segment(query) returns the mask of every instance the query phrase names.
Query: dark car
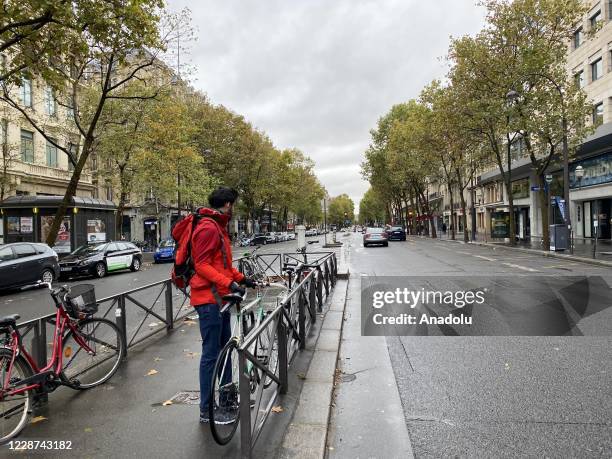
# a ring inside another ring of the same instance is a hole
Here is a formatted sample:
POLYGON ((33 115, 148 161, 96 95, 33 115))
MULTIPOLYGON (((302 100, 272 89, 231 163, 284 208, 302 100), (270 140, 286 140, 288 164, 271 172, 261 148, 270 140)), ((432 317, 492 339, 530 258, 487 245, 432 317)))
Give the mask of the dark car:
POLYGON ((390 241, 394 240, 405 241, 406 239, 406 233, 402 226, 393 226, 387 231, 388 235, 388 240, 390 241))
POLYGON ((0 288, 4 289, 18 287, 35 284, 40 281, 45 282, 51 282, 59 277, 60 271, 58 264, 58 257, 55 251, 45 244, 39 243, 21 243, 0 244, 0 288))
POLYGON ((109 272, 125 269, 129 269, 132 271, 138 271, 142 264, 142 251, 131 242, 119 241, 110 241, 84 245, 78 248, 59 262, 60 268, 60 274, 62 278, 67 278, 72 276, 89 275, 100 278, 105 276, 109 272))
POLYGON ((388 236, 386 231, 382 228, 368 227, 363 237, 363 243, 364 247, 373 244, 381 244, 384 246, 388 246, 388 236))
POLYGON ((174 257, 175 247, 175 241, 172 239, 162 240, 154 253, 153 257, 154 259, 154 263, 160 263, 166 261, 173 261, 174 257))
POLYGON ((268 237, 264 234, 259 233, 261 234, 255 234, 250 240, 250 244, 251 246, 258 245, 266 245, 268 242, 268 237))

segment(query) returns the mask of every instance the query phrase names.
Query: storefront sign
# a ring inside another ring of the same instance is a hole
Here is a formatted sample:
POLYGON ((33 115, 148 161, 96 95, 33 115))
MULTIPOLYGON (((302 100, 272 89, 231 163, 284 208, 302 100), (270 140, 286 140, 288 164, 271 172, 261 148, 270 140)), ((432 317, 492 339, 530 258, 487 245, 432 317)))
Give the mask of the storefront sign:
POLYGON ((570 165, 570 188, 576 188, 612 182, 612 152, 610 152, 599 156, 578 161, 570 165), (578 165, 582 166, 584 171, 583 178, 579 181, 575 174, 575 170, 578 165))
POLYGON ((491 238, 508 238, 510 234, 509 229, 510 222, 510 218, 509 213, 505 212, 491 212, 491 238))
POLYGON ((513 181, 511 186, 513 198, 515 199, 528 198, 529 196, 529 192, 530 188, 529 183, 529 178, 525 178, 515 181, 513 181))

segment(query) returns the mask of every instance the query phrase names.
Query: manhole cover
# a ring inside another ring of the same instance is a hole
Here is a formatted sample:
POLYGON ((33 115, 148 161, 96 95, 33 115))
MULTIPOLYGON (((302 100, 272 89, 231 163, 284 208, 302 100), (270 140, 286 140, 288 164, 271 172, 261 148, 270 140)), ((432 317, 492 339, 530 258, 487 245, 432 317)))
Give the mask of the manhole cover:
POLYGON ((354 374, 343 374, 340 379, 341 379, 341 382, 351 382, 355 380, 357 376, 354 374))
POLYGON ((175 404, 198 405, 200 402, 200 391, 180 391, 170 399, 174 405, 175 404))

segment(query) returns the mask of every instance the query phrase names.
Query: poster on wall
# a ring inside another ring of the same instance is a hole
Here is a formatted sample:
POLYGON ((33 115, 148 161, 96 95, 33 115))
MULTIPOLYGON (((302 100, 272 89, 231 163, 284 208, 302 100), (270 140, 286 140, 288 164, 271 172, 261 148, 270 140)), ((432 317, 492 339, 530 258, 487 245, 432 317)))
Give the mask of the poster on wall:
POLYGON ((94 219, 90 220, 87 220, 87 241, 89 242, 106 241, 105 223, 100 219, 94 219))
POLYGON ((31 234, 33 231, 33 217, 20 217, 20 230, 22 234, 31 234))
MULTIPOLYGON (((71 253, 71 238, 70 217, 64 217, 59 229, 59 231, 53 249, 58 253, 71 253)), ((54 216, 41 216, 41 240, 44 242, 47 238, 54 220, 54 216)))
POLYGON ((15 217, 11 216, 7 218, 7 233, 10 234, 19 234, 20 232, 20 226, 19 217, 15 217))
POLYGON ((491 212, 491 238, 508 238, 510 233, 509 230, 509 213, 505 212, 491 212))

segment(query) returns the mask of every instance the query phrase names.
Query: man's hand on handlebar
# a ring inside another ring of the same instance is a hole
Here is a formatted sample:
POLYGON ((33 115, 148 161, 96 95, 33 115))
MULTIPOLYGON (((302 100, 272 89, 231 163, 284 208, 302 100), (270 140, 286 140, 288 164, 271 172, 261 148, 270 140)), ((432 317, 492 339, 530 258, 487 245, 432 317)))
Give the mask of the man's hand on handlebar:
POLYGON ((230 291, 233 293, 237 293, 241 296, 244 296, 246 292, 246 290, 237 283, 236 282, 232 282, 230 285, 230 291))
POLYGON ((243 284, 248 288, 255 288, 258 286, 258 282, 254 279, 252 278, 246 277, 242 280, 242 284, 243 284))

